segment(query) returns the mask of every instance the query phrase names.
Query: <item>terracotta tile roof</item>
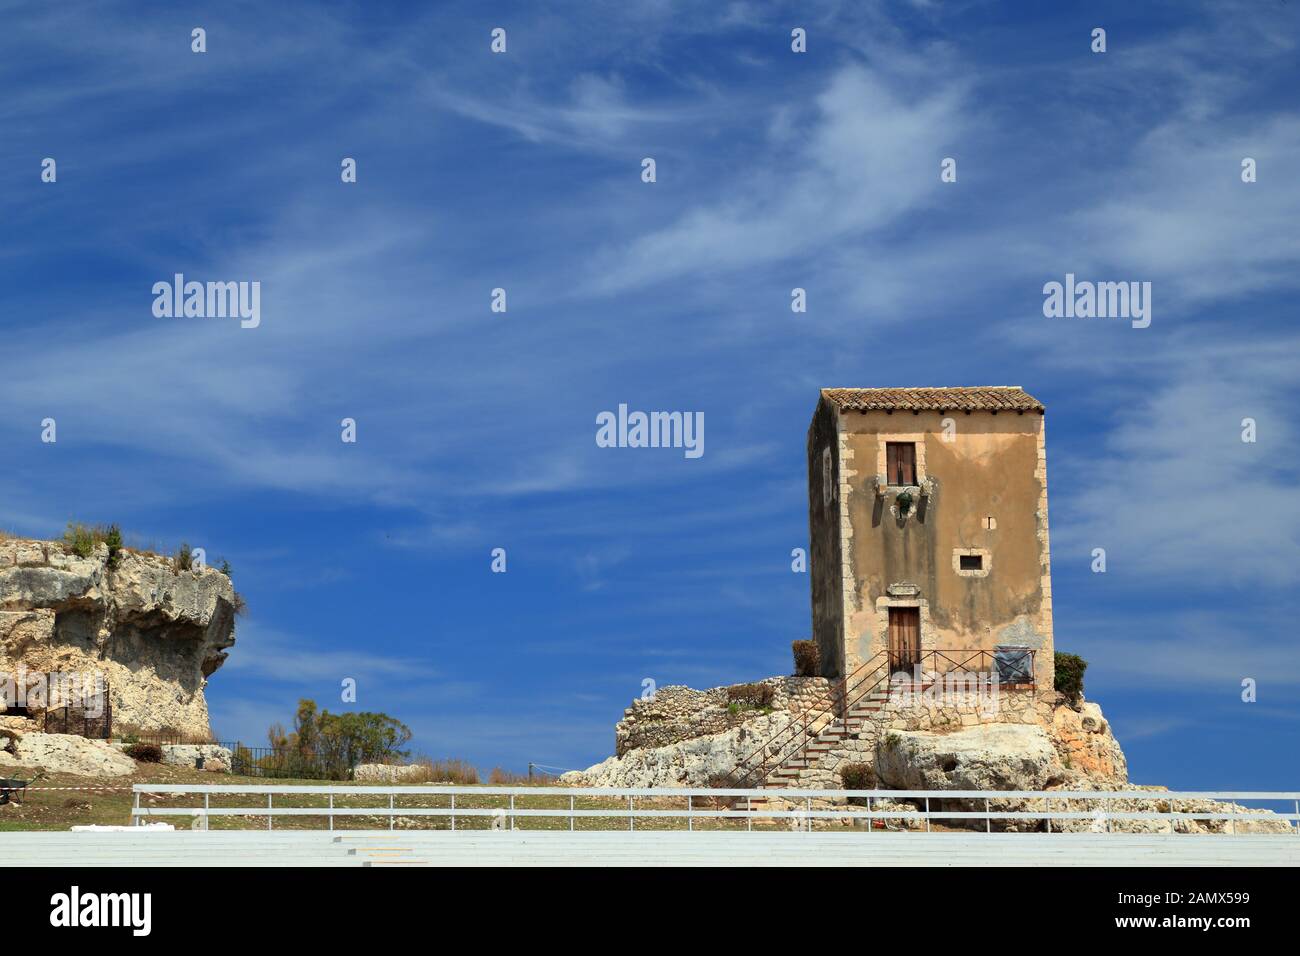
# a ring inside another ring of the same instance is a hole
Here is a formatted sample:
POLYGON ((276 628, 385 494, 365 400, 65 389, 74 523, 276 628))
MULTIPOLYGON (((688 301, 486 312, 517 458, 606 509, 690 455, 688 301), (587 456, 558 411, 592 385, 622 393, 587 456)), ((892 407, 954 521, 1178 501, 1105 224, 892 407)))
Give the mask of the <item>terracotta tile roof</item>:
POLYGON ((821 390, 821 395, 842 410, 866 411, 871 410, 906 410, 917 411, 940 410, 976 410, 1045 411, 1042 404, 1018 386, 988 386, 982 387, 866 388, 827 388, 821 390))

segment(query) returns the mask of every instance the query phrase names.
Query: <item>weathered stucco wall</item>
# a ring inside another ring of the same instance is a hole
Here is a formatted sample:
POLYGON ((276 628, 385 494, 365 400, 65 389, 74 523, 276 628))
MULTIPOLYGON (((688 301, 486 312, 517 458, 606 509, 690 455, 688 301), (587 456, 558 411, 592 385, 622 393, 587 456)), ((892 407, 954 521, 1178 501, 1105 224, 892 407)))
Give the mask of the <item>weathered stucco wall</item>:
POLYGON ((1019 643, 1035 648, 1039 687, 1052 689, 1052 640, 1043 415, 1032 413, 841 411, 846 481, 841 483, 842 504, 849 526, 845 596, 845 666, 849 671, 887 647, 889 606, 920 608, 922 649, 991 649, 999 643, 1019 643), (913 486, 914 508, 904 517, 895 501, 902 488, 887 484, 883 496, 875 492, 885 473, 885 441, 917 442, 917 484, 931 492, 924 496, 913 486), (956 555, 963 552, 983 554, 984 573, 958 573, 956 555), (946 440, 943 419, 952 418, 951 440, 946 440), (914 585, 920 592, 911 594, 890 585, 914 585))
POLYGON ((810 538, 809 569, 814 640, 819 644, 822 676, 843 674, 843 628, 841 524, 839 437, 836 411, 830 403, 822 402, 818 406, 808 432, 807 445, 809 485, 809 518, 810 538))

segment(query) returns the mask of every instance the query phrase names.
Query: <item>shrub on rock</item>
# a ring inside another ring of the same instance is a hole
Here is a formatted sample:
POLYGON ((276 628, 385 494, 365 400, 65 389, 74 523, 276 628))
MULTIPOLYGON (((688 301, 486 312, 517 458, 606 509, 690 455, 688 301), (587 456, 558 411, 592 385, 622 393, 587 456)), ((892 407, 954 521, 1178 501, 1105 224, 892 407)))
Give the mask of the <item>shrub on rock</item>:
POLYGON ((853 790, 867 790, 874 789, 876 784, 875 770, 870 763, 849 763, 841 766, 840 774, 844 789, 853 790))
POLYGON ((1054 655, 1055 681, 1055 690, 1065 696, 1072 706, 1077 707, 1082 700, 1084 687, 1084 674, 1088 665, 1086 661, 1077 655, 1057 651, 1054 655))
POLYGON ((775 697, 775 689, 772 685, 763 683, 748 683, 729 687, 727 691, 730 708, 735 711, 754 709, 767 709, 772 707, 775 697))
POLYGON ((810 677, 817 676, 820 670, 820 654, 819 647, 815 641, 809 640, 797 640, 792 643, 795 671, 796 676, 810 677))
POLYGON ((156 763, 161 763, 163 759, 163 753, 160 745, 149 743, 135 743, 125 748, 123 752, 129 757, 139 762, 156 763))

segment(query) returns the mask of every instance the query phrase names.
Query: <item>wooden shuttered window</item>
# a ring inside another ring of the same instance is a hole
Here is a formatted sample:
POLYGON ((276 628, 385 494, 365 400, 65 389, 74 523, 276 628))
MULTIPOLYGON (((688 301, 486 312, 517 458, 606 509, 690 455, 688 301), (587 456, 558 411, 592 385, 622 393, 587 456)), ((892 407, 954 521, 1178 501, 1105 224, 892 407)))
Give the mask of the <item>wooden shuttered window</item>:
POLYGON ((915 443, 886 442, 886 451, 887 483, 891 485, 916 485, 915 443))

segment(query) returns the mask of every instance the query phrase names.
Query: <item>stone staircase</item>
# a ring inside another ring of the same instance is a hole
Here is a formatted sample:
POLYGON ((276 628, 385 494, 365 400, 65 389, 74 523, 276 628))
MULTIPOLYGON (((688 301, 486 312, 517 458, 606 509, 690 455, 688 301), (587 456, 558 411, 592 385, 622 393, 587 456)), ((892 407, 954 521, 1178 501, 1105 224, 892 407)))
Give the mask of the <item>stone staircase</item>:
MULTIPOLYGON (((777 788, 798 787, 802 776, 808 771, 818 769, 820 761, 828 754, 842 747, 844 742, 857 736, 865 723, 886 706, 889 698, 889 689, 887 685, 865 695, 850 706, 845 719, 837 718, 831 721, 803 746, 797 749, 768 774, 758 786, 777 788)), ((838 783, 831 788, 840 788, 838 783)))

